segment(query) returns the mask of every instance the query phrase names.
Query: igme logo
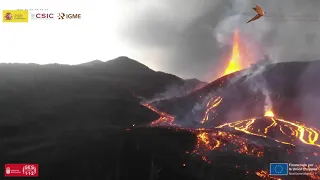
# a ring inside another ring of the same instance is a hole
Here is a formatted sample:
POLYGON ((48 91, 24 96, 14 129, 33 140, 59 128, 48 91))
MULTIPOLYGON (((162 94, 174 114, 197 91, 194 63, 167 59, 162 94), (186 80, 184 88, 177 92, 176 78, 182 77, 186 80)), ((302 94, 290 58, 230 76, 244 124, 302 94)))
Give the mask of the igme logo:
POLYGON ((62 13, 58 13, 58 18, 59 20, 70 19, 81 19, 81 14, 72 14, 62 13))

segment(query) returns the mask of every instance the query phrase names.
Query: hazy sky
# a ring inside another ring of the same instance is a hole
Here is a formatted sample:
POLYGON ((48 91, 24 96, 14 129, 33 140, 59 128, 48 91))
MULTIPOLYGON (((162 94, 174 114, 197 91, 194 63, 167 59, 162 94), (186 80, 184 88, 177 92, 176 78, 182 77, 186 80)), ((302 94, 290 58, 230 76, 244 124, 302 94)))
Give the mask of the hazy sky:
MULTIPOLYGON (((239 28, 247 46, 262 49, 263 53, 268 53, 275 61, 291 61, 320 59, 320 41, 319 37, 320 21, 315 19, 320 6, 320 0, 207 0, 49 0, 12 0, 0 2, 1 9, 31 9, 42 8, 54 13, 62 12, 69 13, 82 13, 82 20, 29 21, 29 23, 0 23, 0 62, 6 62, 35 63, 44 64, 48 63, 77 64, 97 59, 104 61, 120 56, 128 56, 141 62, 153 69, 172 73, 185 78, 196 77, 208 81, 217 76, 219 68, 228 60, 225 56, 229 53, 232 34, 235 28, 239 28), (254 14, 251 8, 256 4, 260 5, 271 18, 263 18, 250 24, 245 24, 254 14)), ((255 58, 262 54, 252 50, 255 58)))

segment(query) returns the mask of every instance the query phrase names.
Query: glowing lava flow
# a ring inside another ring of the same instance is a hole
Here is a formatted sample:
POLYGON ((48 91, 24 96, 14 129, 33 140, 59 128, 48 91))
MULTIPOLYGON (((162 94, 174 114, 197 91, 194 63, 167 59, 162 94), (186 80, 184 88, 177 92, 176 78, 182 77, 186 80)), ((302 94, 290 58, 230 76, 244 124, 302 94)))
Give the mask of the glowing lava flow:
MULTIPOLYGON (((253 118, 248 120, 238 121, 232 123, 228 123, 212 129, 206 129, 202 128, 196 129, 184 129, 196 134, 197 138, 197 143, 195 149, 191 152, 200 156, 202 160, 206 161, 207 163, 211 163, 210 156, 214 152, 228 152, 232 151, 236 153, 250 155, 248 156, 260 157, 264 156, 265 151, 263 147, 255 144, 249 143, 247 138, 227 132, 218 130, 219 128, 223 128, 227 126, 248 134, 272 139, 280 143, 294 145, 295 140, 299 140, 303 143, 320 147, 318 140, 318 135, 319 131, 315 129, 307 127, 301 124, 275 118, 274 113, 270 110, 266 109, 265 116, 261 118, 253 118), (273 133, 277 130, 283 134, 277 139, 273 138, 273 133), (304 135, 308 133, 307 139, 304 135)), ((160 115, 160 118, 149 125, 154 126, 175 126, 175 130, 183 129, 174 124, 174 117, 166 113, 160 111, 148 104, 144 104, 144 105, 160 115)), ((274 179, 281 180, 283 179, 270 176, 267 170, 260 170, 255 172, 256 175, 264 179, 274 179)), ((209 100, 207 107, 217 107, 222 100, 222 97, 217 97, 209 100)), ((312 174, 308 176, 312 179, 319 179, 320 176, 316 174, 312 174)), ((317 156, 316 152, 313 156, 317 156)), ((210 110, 214 111, 214 108, 210 110)))
POLYGON ((273 140, 284 144, 288 144, 294 146, 299 142, 304 144, 309 145, 320 147, 320 143, 319 136, 320 131, 314 128, 311 128, 297 122, 295 123, 291 121, 275 118, 272 111, 268 111, 265 113, 265 117, 248 119, 224 124, 215 128, 225 128, 227 127, 232 128, 238 131, 241 131, 247 134, 273 139, 273 140))
MULTIPOLYGON (((197 129, 184 129, 196 134, 197 138, 197 143, 195 148, 192 153, 197 154, 206 162, 211 162, 207 158, 208 154, 213 150, 222 151, 228 150, 228 149, 237 153, 249 155, 257 157, 263 156, 263 148, 256 145, 249 145, 246 139, 242 137, 225 132, 221 131, 217 131, 213 129, 206 129, 201 128, 197 129), (234 145, 230 148, 230 144, 234 145)), ((158 110, 154 107, 149 104, 144 104, 145 107, 147 107, 160 115, 160 118, 150 123, 150 126, 176 126, 177 130, 179 129, 175 123, 174 125, 174 117, 166 113, 162 112, 158 110)), ((215 107, 217 107, 222 100, 221 96, 215 98, 210 98, 207 104, 207 109, 205 116, 204 121, 208 120, 210 112, 215 112, 215 107)))
POLYGON ((207 129, 198 129, 192 131, 197 134, 197 142, 196 147, 193 152, 194 153, 200 155, 203 160, 207 162, 211 162, 207 159, 207 156, 213 151, 211 150, 222 151, 228 151, 228 149, 232 151, 240 154, 244 154, 252 156, 259 157, 263 156, 264 150, 263 148, 256 145, 249 145, 246 139, 242 137, 225 132, 221 131, 216 131, 211 129, 205 130, 207 129), (230 144, 231 144, 235 147, 230 148, 230 144))
POLYGON ((160 118, 150 123, 150 126, 171 126, 175 125, 174 122, 174 117, 164 112, 162 112, 157 109, 151 105, 149 104, 144 104, 142 105, 150 109, 160 115, 160 118))
POLYGON ((216 97, 218 98, 211 97, 206 106, 206 111, 204 117, 201 122, 202 124, 206 122, 207 120, 208 122, 209 116, 210 114, 215 112, 215 108, 221 103, 222 99, 221 97, 216 97))
POLYGON ((223 76, 240 70, 243 69, 241 65, 241 56, 239 46, 239 32, 237 28, 234 33, 233 41, 232 56, 226 69, 223 74, 223 76))

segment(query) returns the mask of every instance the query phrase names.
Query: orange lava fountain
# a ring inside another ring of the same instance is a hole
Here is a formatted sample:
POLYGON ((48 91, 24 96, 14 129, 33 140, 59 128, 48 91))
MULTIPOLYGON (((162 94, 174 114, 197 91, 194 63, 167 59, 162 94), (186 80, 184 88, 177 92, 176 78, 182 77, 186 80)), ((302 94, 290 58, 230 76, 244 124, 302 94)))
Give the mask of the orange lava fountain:
POLYGON ((243 69, 241 63, 240 44, 239 35, 239 31, 237 28, 234 33, 233 42, 232 55, 228 65, 223 74, 223 76, 240 70, 243 69))

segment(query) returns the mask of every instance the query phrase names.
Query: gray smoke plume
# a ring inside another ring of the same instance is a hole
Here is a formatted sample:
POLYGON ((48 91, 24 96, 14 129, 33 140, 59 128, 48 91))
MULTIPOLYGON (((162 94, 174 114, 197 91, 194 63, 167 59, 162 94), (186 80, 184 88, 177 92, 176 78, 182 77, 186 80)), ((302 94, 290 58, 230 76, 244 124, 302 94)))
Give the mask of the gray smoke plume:
POLYGON ((265 79, 262 75, 266 68, 270 66, 272 62, 267 55, 266 57, 265 55, 265 59, 256 64, 252 65, 254 66, 250 68, 243 72, 246 74, 246 78, 245 82, 247 82, 249 86, 250 89, 254 92, 261 92, 265 97, 265 111, 272 110, 272 103, 268 87, 267 83, 265 79))

